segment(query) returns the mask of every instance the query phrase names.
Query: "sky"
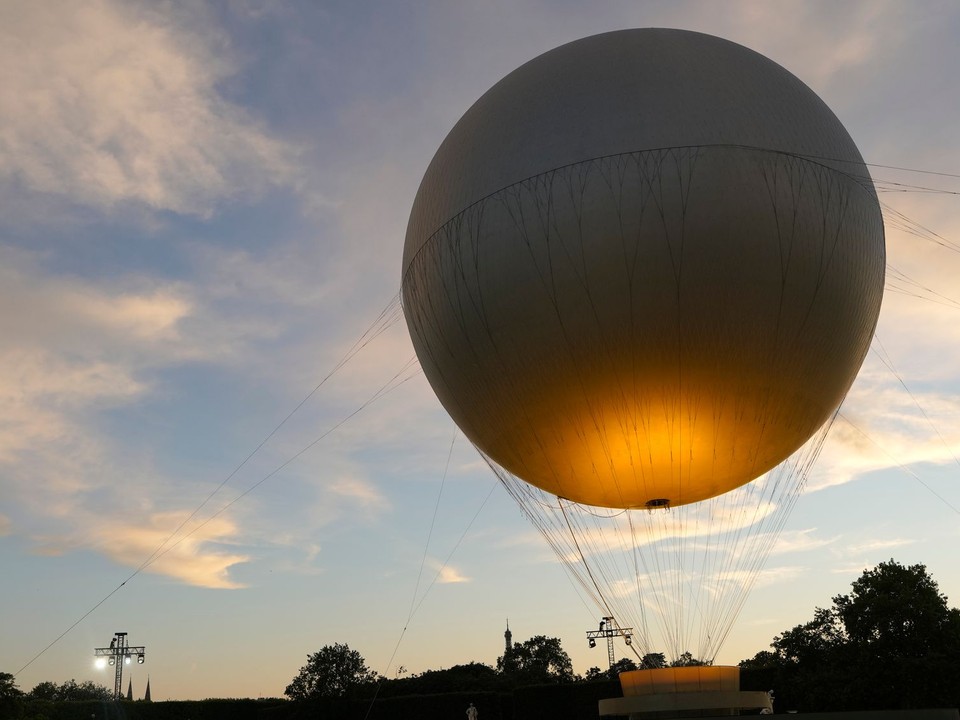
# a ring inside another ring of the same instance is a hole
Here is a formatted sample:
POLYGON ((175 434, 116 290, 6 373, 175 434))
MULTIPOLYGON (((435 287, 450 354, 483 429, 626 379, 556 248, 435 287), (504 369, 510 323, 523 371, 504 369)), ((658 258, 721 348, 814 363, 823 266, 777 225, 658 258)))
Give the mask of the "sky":
POLYGON ((954 607, 959 604, 960 392, 960 178, 960 76, 960 6, 951 2, 576 2, 543 0, 312 2, 0 2, 0 7, 0 376, 0 665, 25 691, 42 681, 91 680, 112 687, 112 675, 93 668, 93 652, 121 631, 148 656, 128 674, 139 698, 149 675, 154 700, 280 696, 310 652, 345 642, 387 678, 470 662, 497 663, 507 619, 516 642, 538 635, 559 637, 579 674, 606 661, 583 637, 602 613, 583 599, 547 546, 443 411, 419 370, 397 303, 404 232, 414 194, 433 152, 462 113, 490 86, 520 64, 564 42, 617 28, 674 27, 711 33, 745 45, 777 61, 814 89, 844 122, 881 185, 887 223, 888 287, 874 344, 796 508, 717 661, 735 663, 767 648, 774 635, 805 621, 877 562, 924 563, 954 607))

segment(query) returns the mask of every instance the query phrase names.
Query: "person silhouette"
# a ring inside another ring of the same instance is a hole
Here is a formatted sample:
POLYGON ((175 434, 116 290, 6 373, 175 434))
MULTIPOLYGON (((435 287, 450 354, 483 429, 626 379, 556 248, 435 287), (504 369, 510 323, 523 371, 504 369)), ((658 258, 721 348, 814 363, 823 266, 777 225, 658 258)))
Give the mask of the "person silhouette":
POLYGON ((469 706, 466 711, 467 720, 478 720, 478 716, 479 714, 477 709, 471 701, 469 706))

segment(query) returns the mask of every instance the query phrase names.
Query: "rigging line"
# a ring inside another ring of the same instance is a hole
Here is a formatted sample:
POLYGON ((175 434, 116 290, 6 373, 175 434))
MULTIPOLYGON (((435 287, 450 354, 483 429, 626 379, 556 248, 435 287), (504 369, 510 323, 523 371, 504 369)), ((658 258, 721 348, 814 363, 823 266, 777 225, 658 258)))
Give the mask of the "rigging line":
POLYGON ((875 440, 850 420, 847 416, 842 413, 838 413, 838 417, 841 417, 848 425, 859 433, 866 439, 876 446, 892 461, 894 465, 912 477, 918 482, 927 490, 956 513, 960 515, 960 510, 938 493, 919 477, 920 476, 890 454, 883 445, 875 440))
POLYGON ((421 562, 408 614, 408 623, 413 612, 419 590, 421 580, 434 529, 447 476, 457 435, 457 429, 455 425, 443 473, 437 498, 435 505, 421 562))
MULTIPOLYGON (((416 599, 416 589, 407 619, 402 629, 386 666, 386 673, 391 669, 404 637, 412 619, 450 560, 492 494, 493 490, 496 486, 496 481, 494 481, 489 492, 451 552, 439 570, 418 604, 414 608, 413 603, 416 599)), ((364 719, 368 718, 386 678, 384 674, 378 683, 376 689, 365 714, 364 719)), ((458 429, 455 427, 444 473, 444 482, 446 477, 458 429)), ((417 583, 418 588, 423 568, 422 561, 417 583)), ((434 510, 434 521, 436 518, 437 508, 434 510)), ((442 481, 440 495, 442 495, 443 483, 442 481)), ((440 499, 438 495, 437 507, 438 509, 440 499)), ((425 561, 427 549, 425 547, 424 559, 425 561)), ((430 532, 432 536, 433 527, 432 523, 430 532)), ((428 549, 430 540, 428 536, 427 547, 428 549)))
POLYGON ((553 524, 557 522, 556 506, 546 503, 543 497, 534 497, 543 493, 539 490, 534 490, 507 470, 490 465, 507 491, 517 502, 521 510, 533 525, 539 531, 561 561, 567 576, 568 580, 589 617, 593 618, 596 609, 606 610, 603 603, 591 590, 587 581, 580 573, 579 564, 569 559, 570 553, 564 552, 560 544, 567 536, 561 525, 553 524), (586 595, 593 602, 593 606, 587 603, 586 595))
MULTIPOLYGON (((638 541, 638 532, 634 520, 635 515, 632 511, 627 514, 627 524, 630 534, 629 538, 632 551, 630 557, 633 563, 633 583, 635 587, 639 611, 646 638, 652 637, 649 623, 646 616, 646 603, 641 584, 641 576, 640 569, 642 565, 644 579, 652 586, 651 579, 653 572, 648 564, 645 556, 641 550, 641 545, 638 541)), ((656 618, 665 616, 662 594, 655 590, 647 595, 652 595, 655 606, 652 610, 656 618)), ((643 536, 644 543, 649 542, 649 530, 643 536)), ((650 639, 647 644, 652 649, 653 644, 650 639)), ((649 523, 645 526, 649 529, 649 523)))
MULTIPOLYGON (((754 559, 746 566, 747 578, 743 587, 727 611, 726 619, 720 626, 722 632, 716 643, 717 650, 724 643, 743 607, 778 538, 787 519, 802 492, 809 469, 815 464, 836 415, 835 414, 799 452, 799 456, 787 466, 780 466, 787 476, 796 479, 780 499, 784 501, 769 517, 773 526, 757 547, 757 552, 752 554, 754 559)), ((761 522, 765 525, 766 517, 761 522)))
POLYGON ((908 184, 885 180, 874 180, 874 183, 877 188, 878 192, 896 192, 903 193, 912 192, 949 195, 960 195, 960 191, 948 190, 908 184))
POLYGON ((894 214, 895 218, 905 221, 911 229, 909 232, 936 244, 956 252, 960 252, 960 248, 954 243, 919 223, 913 220, 908 216, 884 202, 880 202, 881 208, 894 214))
MULTIPOLYGON (((414 608, 412 601, 410 611, 389 659, 386 668, 387 673, 392 667, 400 646, 412 619, 443 572, 456 550, 462 542, 491 496, 498 483, 494 480, 488 493, 452 550, 440 568, 418 604, 414 608)), ((385 680, 385 676, 378 682, 376 690, 364 716, 365 720, 368 718, 385 680)), ((455 427, 444 475, 445 480, 450 461, 457 432, 455 427)), ((423 561, 419 572, 422 574, 423 566, 423 561)), ((417 586, 419 587, 420 578, 418 575, 417 586)), ((416 601, 416 589, 413 600, 416 601)), ((435 507, 434 520, 436 519, 436 509, 435 507)), ((429 536, 426 546, 429 547, 429 536)), ((442 482, 440 491, 442 496, 442 482)), ((425 548, 424 560, 427 552, 425 548)), ((440 499, 438 496, 437 507, 440 499)), ((431 535, 433 528, 431 524, 431 535)))
POLYGON ((438 570, 430 584, 425 590, 423 595, 410 616, 411 619, 419 610, 433 586, 435 585, 438 580, 477 519, 492 495, 499 482, 495 479, 491 485, 490 489, 482 502, 465 529, 438 570))
POLYGON ((542 513, 535 518, 534 523, 562 563, 569 578, 577 583, 585 594, 590 597, 596 608, 600 609, 602 613, 610 614, 604 597, 598 595, 595 587, 586 573, 586 568, 574 559, 577 553, 568 530, 561 523, 562 512, 560 507, 556 505, 548 508, 542 508, 542 513))
POLYGON ((888 262, 887 264, 888 277, 887 278, 888 290, 893 290, 899 292, 932 302, 949 306, 960 307, 960 302, 948 296, 942 294, 922 284, 888 262), (892 284, 890 284, 896 282, 900 282, 941 299, 939 301, 934 299, 892 284), (889 277, 892 273, 893 277, 889 277))
POLYGON ((960 465, 960 460, 949 446, 937 427, 933 422, 912 392, 907 386, 902 377, 894 367, 882 343, 876 334, 875 339, 880 346, 882 353, 873 350, 880 360, 896 378, 937 436, 958 465, 960 465))
POLYGON ((129 582, 144 570, 191 536, 230 507, 315 445, 369 405, 414 377, 416 374, 408 376, 392 387, 388 386, 416 361, 415 357, 407 362, 399 372, 359 408, 335 425, 330 428, 322 435, 266 476, 221 508, 174 543, 160 553, 160 548, 147 560, 134 570, 129 576, 32 658, 15 673, 15 677, 38 659, 129 582))
MULTIPOLYGON (((399 292, 387 304, 375 320, 328 373, 263 439, 210 493, 194 510, 157 548, 137 569, 137 572, 149 566, 173 538, 180 534, 183 529, 212 499, 277 433, 322 387, 325 383, 362 349, 397 321, 400 316, 396 311, 399 305, 399 292)), ((132 575, 126 579, 132 579, 132 575)))
POLYGON ((598 595, 602 599, 604 607, 609 611, 609 605, 595 578, 594 577, 584 554, 570 524, 570 520, 563 505, 563 499, 558 497, 558 506, 563 518, 566 522, 569 535, 573 541, 574 546, 598 595))
POLYGON ((16 677, 57 643, 84 620, 101 606, 125 585, 126 580, 104 597, 45 647, 41 650, 18 670, 13 675, 15 679, 16 677))
POLYGON ((955 309, 960 308, 960 303, 948 298, 940 300, 924 295, 919 292, 910 290, 889 284, 884 290, 888 293, 892 293, 925 301, 946 307, 955 309))
MULTIPOLYGON (((419 371, 406 377, 394 384, 398 377, 417 363, 414 356, 389 380, 359 407, 325 431, 318 437, 232 500, 224 505, 161 553, 145 566, 148 567, 194 534, 250 493, 314 447, 324 439, 370 405, 404 384, 417 375, 419 371)), ((139 573, 144 567, 140 567, 131 577, 139 573)))
POLYGON ((954 178, 960 178, 960 174, 923 170, 911 168, 860 161, 845 159, 820 156, 815 155, 801 154, 799 157, 858 165, 916 173, 930 175, 954 178))

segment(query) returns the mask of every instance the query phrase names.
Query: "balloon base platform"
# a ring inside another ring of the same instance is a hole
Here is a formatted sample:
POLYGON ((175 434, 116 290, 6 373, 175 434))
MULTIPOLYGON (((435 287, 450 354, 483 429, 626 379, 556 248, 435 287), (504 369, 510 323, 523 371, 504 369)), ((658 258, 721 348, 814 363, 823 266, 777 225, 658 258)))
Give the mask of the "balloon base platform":
POLYGON ((633 720, 656 720, 670 718, 715 717, 738 715, 743 711, 750 714, 772 711, 770 695, 762 691, 741 691, 739 687, 739 668, 728 666, 688 666, 682 667, 630 671, 619 674, 623 697, 599 700, 599 716, 625 716, 633 720))

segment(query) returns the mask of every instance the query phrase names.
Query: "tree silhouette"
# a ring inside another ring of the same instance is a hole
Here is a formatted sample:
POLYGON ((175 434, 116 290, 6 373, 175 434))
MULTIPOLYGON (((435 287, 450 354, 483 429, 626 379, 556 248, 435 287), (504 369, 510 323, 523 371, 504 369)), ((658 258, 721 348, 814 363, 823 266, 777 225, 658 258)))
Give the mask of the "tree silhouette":
POLYGON ((689 651, 686 651, 668 664, 672 667, 702 666, 711 664, 706 661, 694 657, 689 651))
POLYGON ((364 659, 359 652, 352 650, 345 644, 334 644, 308 656, 308 661, 285 690, 285 694, 293 700, 301 700, 319 697, 339 697, 344 696, 361 687, 376 680, 376 674, 367 667, 364 659))
POLYGON ((108 700, 113 698, 113 692, 102 685, 97 684, 89 680, 78 683, 74 678, 59 685, 55 682, 45 681, 37 684, 28 694, 31 699, 44 700, 59 702, 70 701, 108 700))
POLYGON ((9 673, 4 672, 0 672, 0 718, 14 718, 20 716, 21 702, 24 694, 17 686, 15 676, 9 673))
POLYGON ((813 619, 775 637, 771 645, 773 652, 764 651, 740 664, 742 668, 763 671, 783 688, 780 705, 799 710, 861 710, 956 706, 960 698, 955 669, 960 661, 960 611, 948 607, 947 600, 922 564, 906 567, 892 560, 865 572, 852 583, 851 593, 834 597, 831 609, 816 608, 813 619))
POLYGON ((625 657, 617 661, 606 671, 601 671, 598 667, 593 667, 588 670, 584 677, 585 680, 618 680, 620 673, 639 669, 638 665, 630 658, 625 657))
POLYGON ((0 672, 0 699, 5 699, 15 697, 21 697, 24 693, 17 687, 14 675, 4 672, 0 672))
POLYGON ((515 644, 497 660, 497 670, 511 677, 515 684, 528 684, 572 682, 574 678, 572 663, 568 654, 563 650, 559 639, 538 635, 524 642, 515 644))
POLYGON ((657 669, 667 667, 667 662, 664 653, 647 653, 641 658, 640 669, 657 669))
POLYGON ((423 695, 477 691, 482 692, 496 691, 504 687, 504 677, 490 666, 476 662, 473 662, 441 670, 429 670, 406 677, 390 680, 384 683, 379 692, 378 697, 388 697, 400 695, 418 694, 423 695))

